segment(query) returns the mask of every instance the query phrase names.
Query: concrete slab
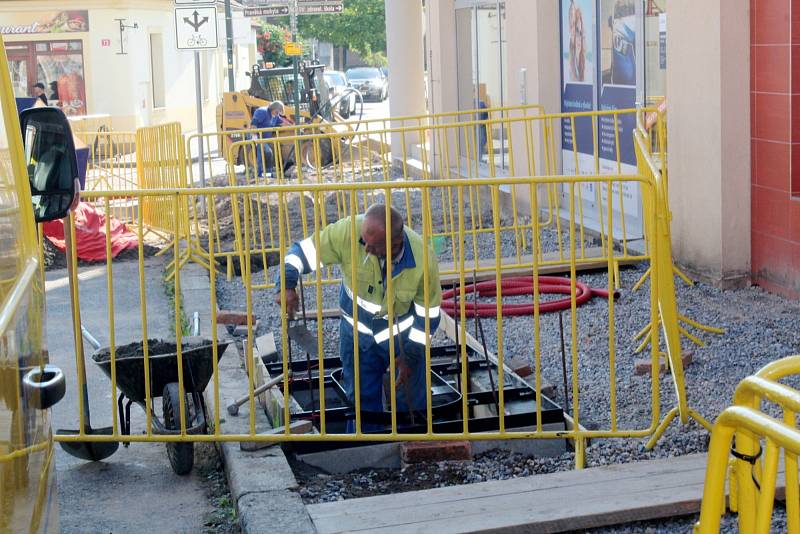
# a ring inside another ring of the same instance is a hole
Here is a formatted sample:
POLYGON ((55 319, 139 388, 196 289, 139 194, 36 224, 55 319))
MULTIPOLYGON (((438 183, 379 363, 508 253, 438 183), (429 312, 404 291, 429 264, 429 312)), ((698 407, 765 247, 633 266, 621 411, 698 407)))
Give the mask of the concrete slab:
MULTIPOLYGON (((242 451, 238 442, 221 442, 219 446, 232 498, 235 503, 243 533, 279 532, 284 533, 307 533, 316 531, 301 499, 293 490, 297 488, 297 482, 281 448, 275 447, 253 451, 242 451)), ((248 434, 252 431, 259 433, 268 431, 271 427, 264 411, 257 404, 254 411, 248 402, 241 406, 238 416, 230 416, 225 409, 227 402, 246 393, 248 389, 248 377, 244 368, 244 361, 235 343, 231 343, 220 360, 218 368, 218 395, 209 386, 204 393, 211 420, 216 421, 215 414, 219 414, 219 427, 222 434, 248 434), (251 426, 251 410, 255 415, 255 425, 251 426)), ((201 266, 189 263, 181 270, 181 290, 184 310, 189 316, 196 311, 200 313, 200 336, 211 336, 211 307, 209 273, 201 266)), ((217 333, 219 340, 229 338, 225 326, 218 326, 217 333)))
MULTIPOLYGON (((242 451, 238 442, 223 442, 220 446, 232 496, 235 500, 249 493, 290 489, 298 487, 296 480, 282 450, 276 447, 257 451, 242 451)), ((220 429, 223 434, 246 434, 250 432, 250 409, 247 403, 242 406, 238 416, 230 416, 224 410, 227 400, 244 394, 247 390, 247 377, 241 365, 241 359, 235 345, 231 343, 219 363, 220 423, 220 429)), ((255 433, 264 432, 271 428, 263 409, 255 409, 256 418, 255 433)), ((206 399, 210 412, 214 412, 213 393, 209 387, 206 391, 206 399)))
POLYGON ((242 497, 236 502, 242 529, 244 533, 265 533, 272 532, 284 534, 302 534, 315 533, 316 529, 298 493, 287 491, 272 491, 248 494, 242 497))
POLYGON ((386 443, 384 444, 371 445, 333 450, 322 452, 299 455, 298 459, 307 464, 318 468, 330 474, 344 474, 357 469, 368 468, 384 468, 397 469, 401 467, 400 449, 401 443, 386 443))

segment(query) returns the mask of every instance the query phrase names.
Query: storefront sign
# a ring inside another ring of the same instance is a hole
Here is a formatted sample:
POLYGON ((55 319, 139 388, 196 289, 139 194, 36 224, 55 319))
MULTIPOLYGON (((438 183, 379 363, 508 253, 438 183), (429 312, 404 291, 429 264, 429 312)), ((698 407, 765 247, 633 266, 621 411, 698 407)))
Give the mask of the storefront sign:
POLYGON ((72 10, 70 11, 46 12, 11 14, 4 15, 4 20, 0 25, 0 35, 39 34, 89 32, 88 10, 72 10))

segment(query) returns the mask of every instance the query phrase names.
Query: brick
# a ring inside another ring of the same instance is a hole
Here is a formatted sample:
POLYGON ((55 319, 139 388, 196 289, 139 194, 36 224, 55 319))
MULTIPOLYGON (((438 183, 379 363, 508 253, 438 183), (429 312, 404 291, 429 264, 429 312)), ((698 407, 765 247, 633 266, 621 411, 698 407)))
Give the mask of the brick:
MULTIPOLYGON (((246 325, 247 321, 247 313, 244 311, 222 310, 217 312, 217 321, 219 324, 240 325, 246 325)), ((254 323, 257 318, 254 314, 253 319, 254 323)))
POLYGON ((470 442, 466 441, 433 441, 429 442, 407 442, 402 444, 401 449, 401 456, 403 464, 413 464, 427 462, 450 461, 468 461, 472 459, 472 448, 470 442))
MULTIPOLYGON (((635 375, 646 375, 651 373, 651 359, 637 359, 635 362, 635 375)), ((683 351, 682 354, 683 367, 686 368, 693 362, 693 351, 683 351)), ((666 372, 666 365, 663 357, 662 356, 660 366, 660 373, 666 372)))
MULTIPOLYGON (((248 329, 246 323, 242 324, 236 326, 233 332, 233 336, 245 337, 248 333, 248 329)), ((253 323, 252 327, 253 333, 257 331, 259 325, 259 321, 257 320, 253 323)))
POLYGON ((533 369, 530 363, 527 358, 516 356, 509 361, 508 365, 517 375, 521 377, 525 377, 529 376, 533 374, 533 369))

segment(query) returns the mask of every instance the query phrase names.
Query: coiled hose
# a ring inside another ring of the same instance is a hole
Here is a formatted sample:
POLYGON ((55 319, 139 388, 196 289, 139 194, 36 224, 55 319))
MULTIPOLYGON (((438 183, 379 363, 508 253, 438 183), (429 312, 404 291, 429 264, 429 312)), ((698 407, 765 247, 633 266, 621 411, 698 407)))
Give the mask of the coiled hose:
MULTIPOLYGON (((571 282, 569 278, 550 276, 538 276, 538 289, 540 294, 565 294, 566 298, 539 303, 539 313, 545 313, 568 309, 571 307, 571 282)), ((532 277, 512 277, 501 280, 502 296, 529 295, 534 295, 534 286, 532 277)), ((608 290, 593 288, 579 281, 575 281, 576 293, 576 305, 580 306, 595 296, 609 298, 608 290)), ((469 295, 476 292, 481 297, 497 297, 497 287, 495 281, 491 280, 463 286, 465 295, 469 295)), ((479 303, 465 302, 466 317, 471 318, 475 316, 475 308, 480 317, 495 317, 497 313, 497 307, 495 303, 479 303)), ((534 315, 534 303, 523 304, 503 304, 501 308, 503 316, 534 315)), ((455 312, 456 304, 453 298, 458 288, 443 291, 441 309, 452 316, 455 312)), ((614 299, 619 298, 619 292, 615 291, 613 295, 614 299)))

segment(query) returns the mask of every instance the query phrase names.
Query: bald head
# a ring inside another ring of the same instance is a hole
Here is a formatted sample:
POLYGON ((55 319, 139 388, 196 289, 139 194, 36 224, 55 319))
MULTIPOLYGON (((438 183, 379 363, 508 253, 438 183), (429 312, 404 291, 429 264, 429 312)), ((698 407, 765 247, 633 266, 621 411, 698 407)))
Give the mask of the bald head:
POLYGON ((403 229, 404 225, 402 215, 396 210, 383 204, 374 204, 366 211, 361 230, 361 238, 366 248, 367 252, 381 258, 385 258, 387 249, 386 242, 386 219, 388 210, 390 215, 391 231, 391 248, 393 257, 402 249, 404 238, 403 229))

